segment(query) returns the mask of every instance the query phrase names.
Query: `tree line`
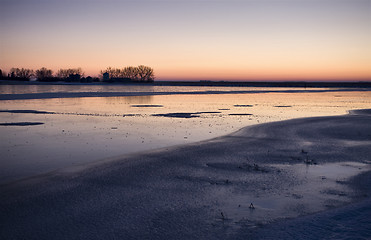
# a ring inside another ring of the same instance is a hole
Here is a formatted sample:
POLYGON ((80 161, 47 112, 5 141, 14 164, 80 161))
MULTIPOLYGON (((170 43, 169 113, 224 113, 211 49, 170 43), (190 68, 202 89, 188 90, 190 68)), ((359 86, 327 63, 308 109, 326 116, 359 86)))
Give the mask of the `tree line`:
POLYGON ((0 75, 2 79, 11 80, 28 81, 32 79, 36 79, 39 81, 67 81, 74 77, 74 76, 79 78, 80 79, 84 78, 84 74, 81 68, 67 69, 61 69, 59 70, 54 74, 52 70, 44 67, 41 68, 36 70, 25 68, 11 68, 8 74, 4 74, 0 69, 0 75))
POLYGON ((6 80, 31 81, 29 80, 34 79, 43 82, 55 82, 59 81, 76 82, 97 82, 101 81, 112 82, 153 82, 155 78, 154 71, 151 67, 140 65, 136 67, 131 66, 122 68, 123 69, 109 67, 104 70, 99 71, 101 72, 100 78, 85 77, 85 74, 81 68, 76 68, 60 69, 55 73, 50 69, 43 67, 39 69, 35 70, 26 68, 11 68, 8 74, 5 74, 0 68, 0 75, 1 79, 6 80))
POLYGON ((136 67, 130 66, 122 68, 123 69, 109 67, 104 70, 101 70, 101 75, 104 80, 106 76, 112 80, 121 80, 119 79, 125 80, 125 79, 138 82, 153 82, 155 78, 154 74, 154 70, 150 67, 142 65, 140 65, 136 67))

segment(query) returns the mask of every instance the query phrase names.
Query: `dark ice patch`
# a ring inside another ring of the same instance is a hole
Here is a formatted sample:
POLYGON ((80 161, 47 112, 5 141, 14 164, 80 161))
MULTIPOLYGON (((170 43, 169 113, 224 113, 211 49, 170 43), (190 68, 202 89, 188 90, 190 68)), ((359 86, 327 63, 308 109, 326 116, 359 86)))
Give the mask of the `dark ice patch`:
POLYGON ((131 107, 144 108, 150 108, 163 107, 163 105, 131 105, 131 107))
POLYGON ((238 105, 234 105, 234 107, 253 107, 253 105, 242 105, 236 104, 238 105))
POLYGON ((229 114, 227 115, 234 116, 250 116, 254 114, 244 113, 231 113, 233 114, 229 114))
POLYGON ((143 116, 141 114, 123 114, 123 117, 134 117, 143 116))
POLYGON ((211 112, 197 112, 193 114, 218 114, 222 112, 215 112, 209 111, 211 112))
POLYGON ((199 114, 195 113, 167 113, 165 114, 153 114, 152 116, 164 117, 175 118, 195 118, 200 117, 199 114))
POLYGON ((0 110, 0 112, 13 113, 23 113, 38 114, 55 114, 55 112, 40 111, 36 110, 0 110))
POLYGON ((45 123, 40 122, 14 122, 12 123, 0 123, 0 126, 28 126, 41 125, 45 123))
POLYGON ((193 113, 175 113, 157 114, 152 114, 152 116, 162 117, 177 118, 195 118, 200 117, 201 114, 217 114, 222 112, 195 112, 193 113))

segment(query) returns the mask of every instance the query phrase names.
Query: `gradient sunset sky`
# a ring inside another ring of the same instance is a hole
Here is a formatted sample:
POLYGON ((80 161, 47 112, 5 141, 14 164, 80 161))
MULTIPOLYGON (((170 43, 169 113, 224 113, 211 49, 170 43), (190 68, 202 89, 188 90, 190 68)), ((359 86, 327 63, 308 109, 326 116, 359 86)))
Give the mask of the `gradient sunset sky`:
POLYGON ((333 80, 347 80, 358 81, 371 80, 371 0, 231 0, 220 1, 210 0, 170 0, 166 1, 148 0, 123 1, 115 0, 0 0, 0 69, 7 72, 12 67, 23 67, 35 69, 45 67, 53 69, 81 67, 87 75, 97 76, 99 71, 109 66, 119 68, 131 65, 135 66, 141 64, 153 67, 158 80, 333 80))

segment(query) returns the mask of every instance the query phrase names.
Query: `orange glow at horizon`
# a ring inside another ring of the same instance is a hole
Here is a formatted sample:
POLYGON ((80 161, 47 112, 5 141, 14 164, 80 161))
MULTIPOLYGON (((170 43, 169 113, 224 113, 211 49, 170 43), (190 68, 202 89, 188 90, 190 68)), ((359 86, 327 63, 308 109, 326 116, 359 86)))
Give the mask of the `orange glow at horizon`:
POLYGON ((74 4, 64 4, 59 1, 53 0, 41 5, 35 0, 31 0, 16 4, 11 1, 0 4, 6 10, 0 17, 0 29, 4 34, 0 43, 0 69, 7 72, 13 67, 31 68, 35 70, 45 66, 55 72, 62 68, 82 68, 86 75, 96 76, 107 67, 121 68, 127 66, 147 65, 154 69, 157 80, 262 80, 308 80, 371 81, 371 30, 369 29, 371 5, 362 0, 344 1, 325 0, 321 1, 236 1, 232 3, 221 1, 147 1, 145 5, 135 1, 100 1, 88 4, 84 1, 76 0, 74 4), (121 14, 124 8, 127 14, 121 14), (139 19, 138 13, 143 13, 139 19))

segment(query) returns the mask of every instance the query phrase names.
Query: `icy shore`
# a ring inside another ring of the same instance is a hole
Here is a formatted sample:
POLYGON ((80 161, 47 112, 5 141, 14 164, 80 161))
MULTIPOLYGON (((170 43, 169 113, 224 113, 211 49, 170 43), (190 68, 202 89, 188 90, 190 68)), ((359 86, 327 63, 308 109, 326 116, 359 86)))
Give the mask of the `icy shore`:
POLYGON ((139 154, 128 155, 88 165, 62 170, 1 186, 0 207, 1 239, 166 239, 245 239, 249 237, 265 239, 281 236, 286 239, 325 239, 370 238, 370 195, 371 117, 369 109, 342 116, 304 118, 250 126, 230 135, 192 144, 166 148, 139 154))

